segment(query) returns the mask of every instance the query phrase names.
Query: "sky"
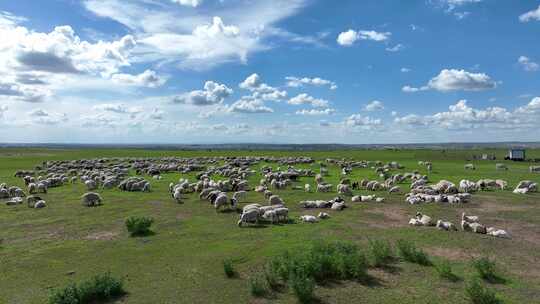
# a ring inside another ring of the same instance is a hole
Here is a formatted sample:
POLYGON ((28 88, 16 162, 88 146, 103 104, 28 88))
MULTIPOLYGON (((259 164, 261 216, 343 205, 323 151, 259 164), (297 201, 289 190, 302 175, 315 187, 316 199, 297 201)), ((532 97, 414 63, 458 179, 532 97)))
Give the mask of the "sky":
POLYGON ((81 143, 339 143, 349 144, 453 142, 540 141, 540 0, 474 0, 271 0, 19 0, 0 2, 0 142, 81 143))

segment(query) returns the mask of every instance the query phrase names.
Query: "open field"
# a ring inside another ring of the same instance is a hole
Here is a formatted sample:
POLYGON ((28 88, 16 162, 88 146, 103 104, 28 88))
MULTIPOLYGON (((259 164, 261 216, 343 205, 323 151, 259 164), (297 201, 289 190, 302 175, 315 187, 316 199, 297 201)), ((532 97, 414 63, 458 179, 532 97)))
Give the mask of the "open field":
MULTIPOLYGON (((232 151, 157 151, 117 149, 85 150, 37 149, 1 149, 0 154, 0 182, 25 188, 23 180, 12 176, 18 169, 30 169, 44 161, 107 157, 280 156, 308 156, 320 161, 329 158, 347 158, 361 160, 397 161, 406 167, 395 172, 427 171, 416 163, 420 160, 433 161, 433 171, 429 176, 431 183, 444 179, 457 183, 462 179, 499 178, 509 181, 509 189, 505 191, 485 191, 474 193, 471 203, 456 205, 430 203, 411 206, 405 202, 403 194, 374 193, 387 199, 384 203, 352 203, 346 198, 349 208, 339 212, 330 210, 331 218, 315 224, 294 223, 262 226, 258 228, 237 228, 239 214, 232 212, 217 212, 205 201, 200 201, 196 194, 188 194, 183 205, 175 203, 168 192, 168 185, 182 177, 195 181, 195 174, 166 173, 160 181, 145 176, 153 184, 151 193, 122 192, 117 189, 99 190, 105 204, 94 209, 81 206, 79 197, 87 191, 81 182, 50 189, 48 194, 42 195, 48 206, 42 209, 30 209, 25 204, 14 206, 0 205, 0 303, 44 303, 52 290, 106 271, 124 279, 127 295, 117 300, 118 303, 296 303, 290 290, 255 299, 250 293, 247 278, 270 258, 289 248, 300 246, 311 240, 323 239, 352 241, 364 249, 370 239, 382 239, 394 242, 400 239, 410 240, 428 253, 435 264, 445 259, 449 260, 460 280, 451 282, 440 279, 434 267, 427 267, 400 261, 390 269, 371 268, 368 273, 375 279, 373 285, 346 281, 316 288, 315 295, 321 303, 469 303, 464 290, 467 282, 476 275, 470 263, 472 258, 486 256, 496 259, 501 275, 507 280, 504 284, 489 284, 506 303, 540 303, 540 193, 517 195, 511 191, 520 180, 540 181, 540 173, 528 173, 528 163, 502 161, 505 150, 486 151, 497 155, 498 161, 473 161, 477 169, 473 171, 463 169, 468 157, 484 151, 387 150, 330 151, 326 152, 232 151), (462 211, 480 216, 482 223, 509 231, 513 239, 503 239, 472 233, 440 231, 434 228, 408 226, 407 222, 417 211, 458 223, 462 211), (154 217, 154 236, 130 238, 123 223, 126 218, 133 215, 154 217), (224 259, 232 259, 240 277, 229 279, 224 275, 222 263, 224 259), (495 170, 495 163, 507 163, 508 171, 495 170)), ((289 189, 272 191, 283 198, 290 210, 289 216, 296 219, 301 214, 317 214, 319 210, 305 210, 298 207, 298 201, 309 199, 329 199, 336 196, 335 187, 331 193, 307 193, 289 189)), ((373 169, 355 169, 348 177, 354 180, 378 178, 373 169)), ((341 176, 339 168, 329 164, 328 182, 337 185, 341 176)), ((259 168, 264 165, 279 166, 275 163, 261 163, 253 167, 258 173, 249 177, 250 186, 258 185, 260 178, 259 168)), ((248 202, 264 202, 263 194, 251 191, 248 195, 248 202)), ((294 185, 315 184, 313 177, 303 177, 294 185)), ((529 158, 540 158, 540 150, 527 150, 529 158)), ((295 165, 295 167, 319 170, 319 165, 295 165)), ((364 190, 355 190, 354 194, 372 194, 364 190)), ((402 184, 403 189, 407 190, 410 184, 402 184)))

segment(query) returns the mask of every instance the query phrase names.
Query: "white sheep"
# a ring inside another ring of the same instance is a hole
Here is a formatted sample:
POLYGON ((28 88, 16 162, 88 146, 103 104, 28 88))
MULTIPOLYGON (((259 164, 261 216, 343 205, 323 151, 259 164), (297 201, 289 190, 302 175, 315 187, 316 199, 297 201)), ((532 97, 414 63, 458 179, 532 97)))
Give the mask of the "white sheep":
POLYGON ((316 223, 318 222, 318 218, 312 215, 303 215, 299 217, 302 222, 307 223, 316 223))

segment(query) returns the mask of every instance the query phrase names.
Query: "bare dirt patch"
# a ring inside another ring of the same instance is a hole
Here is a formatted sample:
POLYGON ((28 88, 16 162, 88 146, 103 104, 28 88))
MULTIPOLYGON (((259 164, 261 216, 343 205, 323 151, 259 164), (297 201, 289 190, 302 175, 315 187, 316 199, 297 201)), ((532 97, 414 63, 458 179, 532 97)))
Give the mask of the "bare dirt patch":
POLYGON ((425 249, 428 254, 436 256, 443 257, 449 260, 456 261, 469 260, 472 258, 476 258, 482 255, 480 254, 460 249, 454 248, 430 247, 425 249))
POLYGON ((386 218, 382 221, 378 220, 369 220, 368 223, 371 226, 378 228, 388 228, 407 227, 408 225, 409 216, 406 210, 400 207, 396 206, 385 205, 380 208, 366 210, 365 213, 378 214, 382 214, 386 218))
POLYGON ((101 231, 103 232, 98 232, 92 233, 83 238, 86 240, 112 240, 116 238, 119 234, 120 233, 109 231, 101 231))

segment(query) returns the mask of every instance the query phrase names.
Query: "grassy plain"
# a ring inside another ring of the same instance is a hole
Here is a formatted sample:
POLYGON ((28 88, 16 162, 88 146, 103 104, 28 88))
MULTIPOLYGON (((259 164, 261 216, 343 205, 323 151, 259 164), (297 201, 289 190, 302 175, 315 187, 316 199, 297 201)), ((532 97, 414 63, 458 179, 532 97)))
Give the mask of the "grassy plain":
MULTIPOLYGON (((470 261, 475 257, 488 256, 495 259, 507 283, 490 285, 506 303, 540 303, 540 194, 522 195, 512 194, 511 190, 476 193, 471 203, 457 206, 430 204, 412 206, 405 203, 403 195, 390 195, 384 192, 376 193, 388 199, 383 203, 349 203, 350 208, 340 212, 330 212, 331 219, 315 224, 299 224, 267 225, 261 228, 237 228, 237 213, 218 213, 206 202, 201 202, 196 195, 190 195, 183 205, 174 203, 167 192, 168 184, 184 176, 194 180, 194 174, 170 173, 159 181, 151 180, 153 191, 149 193, 126 193, 115 189, 99 191, 104 199, 104 205, 96 208, 82 208, 78 197, 86 191, 81 183, 51 189, 44 198, 49 206, 40 210, 28 209, 25 204, 14 206, 0 205, 0 303, 45 303, 51 290, 107 271, 124 279, 127 295, 117 303, 296 303, 295 298, 289 290, 262 298, 254 298, 250 295, 247 278, 261 267, 266 260, 288 248, 299 247, 315 239, 348 240, 365 249, 370 239, 382 239, 394 242, 400 239, 410 240, 430 254, 434 264, 448 259, 460 280, 452 282, 439 278, 436 269, 399 261, 390 269, 370 269, 369 273, 375 278, 373 284, 342 282, 316 288, 315 293, 320 303, 468 303, 464 285, 476 275, 470 261), (509 240, 462 232, 441 232, 434 228, 408 227, 407 222, 417 211, 458 223, 458 218, 462 211, 481 216, 482 223, 508 230, 514 237, 509 240), (153 236, 130 238, 123 222, 130 216, 152 216, 155 220, 153 236), (224 259, 231 259, 239 276, 227 279, 222 268, 224 259)), ((457 183, 460 179, 501 178, 507 180, 512 189, 519 180, 530 179, 540 183, 540 174, 528 173, 528 163, 503 162, 504 150, 486 151, 497 155, 498 161, 474 161, 477 171, 464 170, 463 166, 472 154, 480 154, 484 151, 384 150, 330 151, 326 152, 258 151, 174 151, 107 149, 66 150, 54 149, 1 149, 0 154, 0 182, 24 187, 23 181, 12 176, 17 169, 30 169, 46 160, 73 159, 124 156, 150 157, 167 156, 244 156, 248 155, 289 156, 302 155, 321 160, 328 158, 348 158, 358 160, 398 161, 406 167, 395 172, 426 171, 417 165, 418 160, 428 160, 434 163, 431 181, 446 179, 457 183), (507 163, 509 171, 497 171, 494 165, 499 162, 507 163)), ((275 192, 283 198, 290 209, 290 217, 295 218, 302 214, 316 214, 317 210, 302 210, 296 205, 300 200, 333 198, 337 193, 318 194, 289 189, 275 192)), ((355 169, 350 177, 355 180, 377 178, 372 169, 355 169)), ((327 180, 335 185, 341 176, 338 168, 330 165, 327 180)), ((249 202, 263 202, 262 194, 249 192, 249 202)), ((313 178, 302 178, 297 185, 314 184, 313 178)), ((250 185, 255 185, 261 177, 258 173, 250 178, 250 185)), ((540 151, 527 151, 529 157, 540 157, 540 151)), ((368 194, 365 190, 354 194, 368 194)))

